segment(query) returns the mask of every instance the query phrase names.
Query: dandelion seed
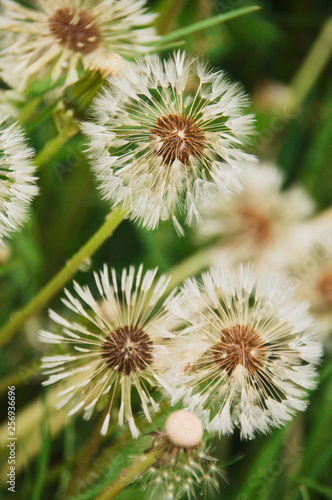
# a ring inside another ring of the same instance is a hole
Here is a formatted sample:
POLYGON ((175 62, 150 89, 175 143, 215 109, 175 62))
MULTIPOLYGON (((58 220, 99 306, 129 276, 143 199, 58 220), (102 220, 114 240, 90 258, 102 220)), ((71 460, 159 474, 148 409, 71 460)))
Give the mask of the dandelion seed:
POLYGON ((74 287, 82 302, 67 291, 63 303, 81 318, 80 322, 71 322, 51 311, 50 316, 62 329, 62 335, 44 331, 40 332, 40 340, 47 343, 70 344, 73 352, 67 355, 56 355, 43 358, 43 369, 50 377, 43 385, 48 385, 61 380, 71 381, 76 374, 82 373, 82 378, 78 383, 74 382, 58 396, 64 396, 58 407, 70 402, 71 407, 70 416, 82 408, 86 419, 90 418, 98 402, 104 395, 108 394, 108 408, 101 434, 106 434, 109 423, 112 404, 116 394, 117 386, 121 387, 121 401, 118 418, 119 426, 127 422, 134 438, 138 437, 139 433, 134 420, 131 405, 132 386, 134 386, 139 395, 144 413, 147 419, 151 422, 151 412, 158 411, 158 405, 151 396, 148 386, 170 390, 164 372, 170 362, 165 340, 173 337, 172 329, 176 318, 165 309, 165 304, 158 305, 166 289, 169 279, 164 275, 155 281, 157 269, 147 271, 143 275, 143 266, 140 266, 136 275, 134 268, 124 269, 121 278, 121 286, 119 286, 114 269, 111 270, 111 283, 109 277, 106 265, 100 275, 95 274, 96 284, 101 297, 101 303, 94 299, 88 287, 83 288, 75 282, 74 287))
POLYGON ((290 420, 296 411, 304 410, 306 406, 306 391, 315 387, 315 366, 321 356, 321 345, 316 339, 316 332, 313 320, 307 312, 307 304, 299 303, 294 297, 293 289, 269 273, 265 278, 256 279, 250 267, 240 266, 234 275, 214 269, 202 275, 202 285, 193 280, 188 280, 182 291, 182 298, 170 306, 174 313, 180 315, 189 327, 184 331, 173 347, 178 353, 178 365, 182 359, 182 372, 176 374, 181 383, 173 400, 183 399, 188 408, 200 415, 209 431, 227 434, 232 433, 235 426, 240 428, 242 438, 252 438, 256 431, 265 433, 272 427, 278 427, 290 420))
POLYGON ((124 56, 146 51, 146 46, 157 38, 154 29, 148 26, 157 15, 147 12, 145 0, 102 0, 95 2, 88 0, 56 0, 52 3, 45 0, 37 0, 31 9, 10 0, 2 0, 1 5, 0 27, 6 35, 2 43, 4 47, 1 53, 0 66, 6 79, 16 87, 19 74, 20 89, 23 89, 32 77, 49 76, 54 81, 66 73, 66 84, 72 83, 78 78, 81 66, 85 69, 94 65, 96 59, 108 59, 116 54, 124 56))
POLYGON ((223 72, 209 70, 206 64, 197 59, 179 52, 163 63, 157 56, 149 56, 126 66, 126 70, 110 79, 110 89, 96 101, 94 116, 96 123, 87 123, 83 128, 90 141, 88 150, 104 197, 116 205, 127 207, 131 219, 137 220, 150 230, 156 228, 160 220, 172 218, 178 233, 183 231, 177 219, 178 212, 186 213, 186 224, 191 225, 200 220, 200 207, 213 194, 218 193, 224 198, 241 189, 241 163, 254 159, 243 151, 244 144, 252 132, 253 115, 243 115, 243 110, 248 104, 248 100, 237 83, 230 83, 223 72))
POLYGON ((17 124, 10 124, 7 117, 0 115, 0 246, 4 245, 4 241, 12 232, 17 230, 22 225, 26 218, 29 207, 33 198, 38 193, 38 189, 36 185, 35 168, 32 163, 33 150, 27 146, 25 138, 21 130, 17 124))

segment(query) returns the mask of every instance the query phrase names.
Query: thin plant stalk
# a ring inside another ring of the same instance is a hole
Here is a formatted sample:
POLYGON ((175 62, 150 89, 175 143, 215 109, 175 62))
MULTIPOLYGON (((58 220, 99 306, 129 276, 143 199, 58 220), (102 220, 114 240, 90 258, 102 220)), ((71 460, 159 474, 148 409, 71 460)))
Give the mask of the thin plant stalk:
POLYGON ((164 447, 155 450, 151 450, 143 456, 135 460, 132 466, 128 468, 121 471, 119 478, 101 492, 96 498, 96 500, 111 500, 117 497, 128 485, 132 483, 143 473, 154 464, 155 464, 164 452, 164 447))
POLYGON ((292 93, 292 101, 291 106, 295 109, 299 107, 305 99, 316 83, 330 60, 332 53, 332 17, 331 15, 324 24, 321 31, 300 68, 296 74, 289 88, 292 93))
POLYGON ((38 153, 34 159, 34 163, 37 167, 41 167, 46 166, 63 146, 67 143, 69 139, 78 134, 79 130, 78 125, 74 122, 66 127, 56 136, 47 143, 42 150, 38 153))
POLYGON ((14 314, 7 324, 0 330, 0 346, 6 344, 13 336, 17 330, 21 328, 27 319, 45 306, 65 285, 74 275, 82 264, 112 235, 124 218, 125 212, 117 208, 110 213, 103 224, 96 232, 66 264, 42 289, 28 304, 14 314))

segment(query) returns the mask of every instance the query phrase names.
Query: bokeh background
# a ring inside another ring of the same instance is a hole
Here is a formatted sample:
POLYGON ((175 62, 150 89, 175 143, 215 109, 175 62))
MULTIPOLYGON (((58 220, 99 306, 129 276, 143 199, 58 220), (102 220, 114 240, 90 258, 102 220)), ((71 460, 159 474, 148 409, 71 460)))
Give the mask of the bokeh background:
MULTIPOLYGON (((332 4, 330 0, 264 0, 256 3, 262 10, 186 37, 183 46, 188 52, 203 55, 216 67, 224 69, 234 79, 242 82, 252 101, 251 109, 257 116, 257 134, 247 149, 263 160, 274 161, 285 174, 285 188, 300 182, 314 200, 318 212, 332 205, 332 4), (295 97, 289 102, 289 88, 295 97)), ((88 473, 76 483, 71 480, 84 455, 100 415, 85 423, 80 416, 69 419, 49 405, 49 394, 41 386, 42 378, 37 365, 46 348, 37 341, 37 331, 50 325, 45 310, 29 320, 24 327, 1 352, 0 375, 1 438, 6 430, 7 386, 16 385, 19 441, 17 488, 16 498, 34 500, 70 498, 86 500, 95 498, 93 486, 102 480, 105 465, 114 475, 129 455, 135 455, 135 446, 117 430, 102 440, 101 451, 115 445, 108 456, 98 451, 88 473), (123 439, 127 439, 127 446, 122 453, 123 439)), ((8 250, 0 250, 0 324, 5 323, 13 312, 24 305, 63 265, 66 261, 100 226, 110 206, 101 199, 87 161, 81 154, 83 138, 77 135, 65 146, 51 162, 39 171, 40 194, 33 204, 28 224, 10 240, 8 250)), ((214 441, 214 453, 227 468, 229 483, 221 486, 218 498, 233 500, 321 499, 332 498, 331 458, 332 454, 332 385, 331 352, 327 348, 322 365, 320 388, 312 393, 309 409, 286 427, 248 442, 240 441, 238 435, 214 441)), ((120 271, 122 267, 143 262, 149 268, 157 266, 164 273, 205 247, 197 240, 195 229, 187 230, 185 237, 178 238, 171 223, 162 223, 157 231, 147 231, 126 220, 77 274, 75 279, 94 288, 91 270, 99 270, 105 262, 120 271)), ((163 0, 149 2, 151 9, 161 13, 156 25, 161 34, 226 11, 255 3, 238 0, 163 0)), ((26 124, 31 143, 37 150, 57 133, 54 120, 51 116, 42 127, 26 124)), ((145 498, 134 486, 121 494, 120 499, 145 498)), ((62 308, 59 295, 49 306, 58 311, 62 308)), ((36 85, 27 98, 34 99, 43 90, 36 85)), ((2 463, 5 469, 7 452, 2 448, 2 463)), ((3 498, 14 496, 3 488, 3 498)), ((162 425, 163 416, 154 425, 162 425)))

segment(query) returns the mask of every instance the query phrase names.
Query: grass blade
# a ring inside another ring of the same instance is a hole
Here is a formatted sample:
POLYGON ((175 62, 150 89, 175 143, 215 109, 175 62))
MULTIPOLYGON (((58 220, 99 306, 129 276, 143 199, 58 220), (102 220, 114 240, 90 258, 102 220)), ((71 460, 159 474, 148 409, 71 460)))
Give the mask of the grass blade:
POLYGON ((204 30, 222 23, 235 18, 254 12, 261 8, 258 6, 251 6, 237 9, 233 11, 221 14, 193 24, 179 29, 165 35, 160 38, 157 43, 160 44, 168 43, 175 40, 179 39, 202 30, 204 30))

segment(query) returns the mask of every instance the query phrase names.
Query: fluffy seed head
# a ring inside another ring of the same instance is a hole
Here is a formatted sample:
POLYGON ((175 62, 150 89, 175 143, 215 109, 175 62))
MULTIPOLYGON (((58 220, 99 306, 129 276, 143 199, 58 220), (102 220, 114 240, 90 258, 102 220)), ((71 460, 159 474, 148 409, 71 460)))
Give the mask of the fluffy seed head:
POLYGON ((271 251, 280 238, 285 239, 293 230, 295 225, 309 217, 313 210, 313 204, 309 197, 302 188, 298 187, 283 190, 283 177, 277 167, 271 164, 253 165, 243 165, 244 176, 243 191, 234 194, 230 199, 223 202, 217 199, 213 200, 204 211, 205 224, 200 227, 200 240, 210 238, 217 241, 214 261, 216 265, 228 258, 234 264, 250 260, 257 262, 269 257, 271 251))
POLYGON ((84 418, 89 419, 99 401, 103 400, 108 406, 101 433, 106 434, 109 424, 111 408, 119 388, 121 393, 118 420, 119 426, 128 423, 133 437, 138 437, 139 433, 134 420, 131 404, 132 389, 137 390, 145 416, 151 423, 151 412, 158 410, 158 405, 152 397, 148 387, 163 388, 166 392, 170 390, 164 374, 170 363, 167 341, 175 335, 171 332, 175 326, 176 318, 166 310, 165 304, 160 301, 170 280, 163 276, 155 280, 157 269, 146 271, 144 275, 142 265, 135 274, 135 268, 124 269, 119 283, 114 269, 111 270, 111 280, 106 265, 100 274, 95 273, 95 280, 100 296, 96 301, 88 287, 81 287, 75 282, 74 286, 79 298, 74 297, 68 290, 63 303, 78 317, 73 323, 51 310, 50 317, 61 329, 62 333, 40 332, 40 340, 47 343, 59 344, 72 350, 66 354, 43 357, 43 369, 49 377, 43 384, 48 385, 68 379, 70 385, 58 394, 63 397, 58 405, 58 409, 68 403, 72 406, 69 415, 84 409, 84 418))
POLYGON ((32 162, 33 150, 27 146, 25 138, 21 130, 17 124, 10 123, 7 117, 0 115, 0 246, 4 244, 5 240, 12 232, 17 230, 22 225, 26 218, 29 207, 34 196, 38 193, 38 189, 36 185, 35 168, 32 162))
POLYGON ((296 293, 300 299, 308 301, 311 311, 314 315, 319 325, 320 333, 322 339, 329 350, 331 349, 332 315, 332 210, 329 208, 305 223, 298 225, 287 238, 278 242, 269 259, 264 262, 265 268, 275 261, 279 268, 294 284, 296 293))
POLYGON ((203 434, 203 427, 199 418, 192 413, 184 410, 179 410, 170 414, 167 419, 165 425, 165 432, 168 439, 176 446, 183 448, 192 448, 200 445, 203 434))
MULTIPOLYGON (((11 0, 2 0, 0 7, 0 29, 4 34, 0 59, 0 70, 5 81, 15 88, 24 89, 31 79, 50 77, 54 82, 64 75, 66 84, 71 84, 81 76, 82 69, 94 69, 96 60, 106 68, 108 59, 114 60, 115 56, 131 56, 148 50, 147 45, 157 39, 155 30, 149 26, 157 15, 147 12, 145 0, 105 0, 96 2, 89 0, 36 0, 32 8, 23 6, 11 0)), ((112 63, 112 73, 118 69, 112 63)))
POLYGON ((94 113, 95 123, 87 123, 82 127, 89 140, 89 152, 103 195, 115 205, 125 206, 131 218, 140 222, 149 229, 155 229, 160 221, 171 217, 178 232, 183 231, 176 215, 181 211, 186 217, 185 224, 192 225, 200 220, 200 208, 216 193, 222 199, 228 198, 235 191, 241 190, 241 163, 255 160, 243 151, 245 143, 252 132, 253 116, 242 114, 249 101, 237 84, 231 83, 222 71, 213 72, 200 60, 179 52, 164 62, 156 56, 149 56, 127 65, 122 73, 110 79, 110 86, 101 98, 96 99, 94 113))
POLYGON ((170 303, 170 308, 187 325, 172 347, 177 355, 171 377, 175 387, 173 402, 183 399, 188 409, 196 413, 210 432, 231 433, 236 426, 240 428, 242 437, 252 438, 256 432, 266 433, 270 428, 279 426, 290 420, 296 411, 305 409, 306 390, 314 388, 316 376, 315 369, 321 354, 321 346, 317 339, 316 325, 307 311, 307 304, 298 302, 291 286, 271 274, 257 278, 250 267, 239 266, 235 272, 213 270, 202 275, 202 282, 188 279, 176 303, 170 303))

